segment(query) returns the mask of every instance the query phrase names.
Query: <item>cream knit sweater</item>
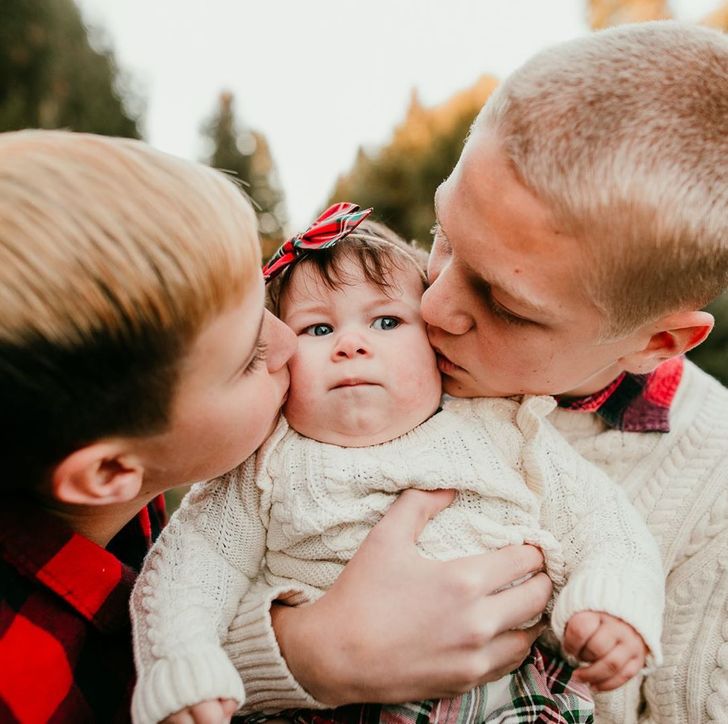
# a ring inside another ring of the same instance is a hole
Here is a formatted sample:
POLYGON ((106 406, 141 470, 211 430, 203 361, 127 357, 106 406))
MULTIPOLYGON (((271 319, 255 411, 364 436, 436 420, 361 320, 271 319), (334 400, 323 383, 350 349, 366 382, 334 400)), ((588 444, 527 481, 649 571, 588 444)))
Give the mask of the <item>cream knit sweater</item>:
MULTIPOLYGON (((612 694, 597 696, 597 723, 632 724, 637 721, 664 724, 703 724, 709 722, 728 722, 728 390, 688 361, 670 413, 670 433, 624 433, 606 428, 596 416, 557 409, 549 418, 580 453, 606 471, 623 489, 646 521, 659 546, 666 572, 666 608, 662 641, 664 658, 662 665, 642 682, 634 680, 612 694), (642 706, 646 709, 639 717, 637 712, 642 706)), ((255 677, 252 671, 243 671, 248 692, 264 687, 249 684, 255 677)))
MULTIPOLYGON (((149 555, 132 599, 138 679, 132 714, 138 722, 157 721, 187 705, 217 697, 244 700, 238 666, 246 680, 245 656, 254 655, 258 646, 238 640, 239 620, 227 631, 242 599, 255 601, 260 591, 288 589, 291 604, 313 600, 329 587, 400 491, 412 486, 428 489, 454 487, 461 491, 454 502, 426 527, 418 544, 424 555, 440 560, 495 549, 512 543, 531 542, 543 548, 555 593, 551 618, 553 631, 561 641, 567 620, 579 610, 605 611, 632 623, 659 661, 664 578, 657 549, 643 522, 619 488, 577 454, 544 418, 555 407, 552 398, 532 397, 521 403, 511 400, 447 400, 442 411, 411 432, 391 442, 367 448, 343 448, 302 438, 283 421, 254 458, 223 478, 195 488, 149 555)), ((285 695, 272 702, 247 702, 257 708, 290 707, 285 695)))

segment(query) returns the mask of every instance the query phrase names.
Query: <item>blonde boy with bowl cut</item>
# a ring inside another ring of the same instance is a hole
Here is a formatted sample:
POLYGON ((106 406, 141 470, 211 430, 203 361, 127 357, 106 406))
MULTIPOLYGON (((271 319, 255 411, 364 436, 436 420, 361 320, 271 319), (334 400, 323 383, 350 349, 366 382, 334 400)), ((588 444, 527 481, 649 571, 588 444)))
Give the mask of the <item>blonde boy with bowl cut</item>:
MULTIPOLYGON (((2 459, 0 526, 0 718, 9 721, 128 721, 133 675, 128 597, 142 558, 161 521, 157 495, 166 488, 214 476, 239 464, 269 435, 288 387, 286 364, 295 344, 289 329, 265 311, 259 247, 253 210, 233 182, 207 167, 172 157, 134 141, 56 131, 0 133, 0 455, 2 459)), ((479 652, 497 644, 489 666, 500 671, 519 665, 538 630, 509 633, 510 627, 536 616, 550 593, 538 550, 527 545, 433 567, 416 553, 415 540, 425 521, 448 503, 448 494, 405 493, 352 562, 349 575, 310 609, 308 621, 289 630, 334 637, 348 647, 339 684, 326 677, 337 696, 346 697, 350 680, 372 660, 383 662, 372 685, 384 697, 399 696, 387 683, 431 695, 456 682, 464 686, 482 611, 494 622, 494 633, 475 647, 479 652), (428 609, 420 614, 431 632, 442 618, 467 610, 471 616, 437 637, 423 636, 406 609, 427 592, 428 609), (354 651, 350 646, 369 625, 370 609, 356 609, 364 591, 373 592, 392 614, 354 651), (527 601, 517 607, 490 592, 530 573, 537 574, 524 584, 527 601), (408 671, 383 658, 394 642, 420 660, 420 671, 408 671), (466 602, 453 600, 449 592, 477 582, 482 588, 466 602), (412 584, 404 590, 393 585, 406 567, 412 584), (346 622, 333 621, 327 607, 348 610, 346 622)), ((315 653, 306 652, 307 669, 320 672, 315 653)), ((231 712, 234 705, 221 701, 219 710, 231 712)))

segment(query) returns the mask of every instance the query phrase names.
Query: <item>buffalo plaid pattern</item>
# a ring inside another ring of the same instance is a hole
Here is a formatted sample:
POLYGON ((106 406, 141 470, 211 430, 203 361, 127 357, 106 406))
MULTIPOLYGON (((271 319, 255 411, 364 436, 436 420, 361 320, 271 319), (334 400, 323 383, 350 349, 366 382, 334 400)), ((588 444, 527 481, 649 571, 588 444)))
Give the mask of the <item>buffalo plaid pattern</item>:
POLYGON ((669 432, 669 410, 680 382, 684 367, 684 357, 675 357, 665 362, 648 374, 623 373, 604 389, 585 398, 561 398, 558 405, 566 409, 584 412, 593 412, 600 416, 609 427, 628 432, 669 432))
POLYGON ((478 724, 485 721, 494 724, 594 724, 593 701, 587 686, 572 680, 573 670, 561 657, 552 656, 538 647, 534 647, 528 657, 511 678, 508 702, 496 707, 488 706, 488 687, 482 686, 456 698, 423 701, 399 705, 365 704, 346 706, 331 710, 302 710, 271 716, 261 715, 246 717, 245 724, 261 724, 267 721, 286 721, 299 724, 478 724))
POLYGON ((137 567, 149 543, 164 522, 164 508, 162 499, 155 501, 125 527, 107 550, 65 527, 59 518, 21 501, 5 501, 0 516, 0 722, 121 722, 129 720, 129 708, 134 676, 128 603, 136 571, 111 552, 111 547, 130 564, 137 567))

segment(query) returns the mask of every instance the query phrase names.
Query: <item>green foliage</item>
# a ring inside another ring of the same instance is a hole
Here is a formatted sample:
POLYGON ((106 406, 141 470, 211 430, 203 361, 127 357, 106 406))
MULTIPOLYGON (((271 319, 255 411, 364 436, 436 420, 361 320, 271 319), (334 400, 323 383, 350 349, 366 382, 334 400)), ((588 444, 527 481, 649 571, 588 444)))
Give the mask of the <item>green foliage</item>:
POLYGON ((381 149, 368 152, 361 148, 352 170, 338 180, 329 202, 345 200, 365 206, 373 206, 377 218, 390 226, 406 239, 414 239, 427 246, 430 242, 430 230, 434 222, 433 198, 436 188, 450 172, 457 161, 469 128, 475 116, 496 84, 494 78, 484 77, 472 88, 455 96, 444 104, 431 109, 423 107, 414 92, 404 121, 395 130, 391 141, 381 149))
POLYGON ((120 87, 121 79, 111 50, 93 48, 77 7, 72 0, 3 0, 0 28, 0 130, 13 130, 27 127, 60 128, 118 136, 139 137, 138 119, 124 104, 120 96, 131 94, 120 87))
POLYGON ((712 303, 706 309, 714 315, 716 320, 715 328, 705 342, 688 354, 689 358, 728 387, 728 291, 712 303))
POLYGON ((230 173, 240 181, 256 210, 264 258, 268 258, 282 241, 287 217, 284 196, 267 140, 263 134, 240 124, 235 118, 233 94, 224 91, 220 96, 218 108, 209 120, 203 125, 202 132, 211 141, 212 151, 207 161, 212 166, 230 173))

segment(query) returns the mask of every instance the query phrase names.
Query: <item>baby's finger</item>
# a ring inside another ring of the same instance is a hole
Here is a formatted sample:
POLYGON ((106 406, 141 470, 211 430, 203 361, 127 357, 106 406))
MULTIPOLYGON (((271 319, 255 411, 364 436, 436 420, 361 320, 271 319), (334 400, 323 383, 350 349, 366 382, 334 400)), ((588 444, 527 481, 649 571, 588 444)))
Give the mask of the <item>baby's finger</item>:
POLYGON ((231 718, 233 714, 237 711, 238 707, 237 702, 233 699, 221 699, 221 703, 224 716, 231 718))
POLYGON ((183 710, 176 712, 163 720, 162 724, 195 724, 195 721, 188 708, 183 710))
POLYGON ((587 662, 596 662, 606 657, 618 644, 618 640, 613 628, 600 622, 600 624, 596 631, 583 646, 577 657, 582 661, 587 662))
POLYGON ((580 659, 580 654, 587 641, 592 637, 599 627, 600 623, 600 617, 599 613, 591 611, 583 611, 572 616, 568 621, 565 632, 563 645, 565 652, 580 659))
POLYGON ((601 682, 597 685, 593 685, 594 689, 600 691, 611 691, 618 688, 637 675, 642 668, 643 664, 639 659, 630 659, 625 665, 621 672, 601 682))
POLYGON ((631 653, 623 647, 617 646, 610 651, 607 655, 601 658, 591 665, 584 668, 578 669, 575 675, 581 681, 588 683, 597 688, 604 682, 623 673, 625 667, 632 659, 631 653))

